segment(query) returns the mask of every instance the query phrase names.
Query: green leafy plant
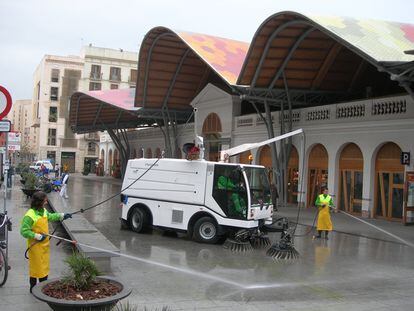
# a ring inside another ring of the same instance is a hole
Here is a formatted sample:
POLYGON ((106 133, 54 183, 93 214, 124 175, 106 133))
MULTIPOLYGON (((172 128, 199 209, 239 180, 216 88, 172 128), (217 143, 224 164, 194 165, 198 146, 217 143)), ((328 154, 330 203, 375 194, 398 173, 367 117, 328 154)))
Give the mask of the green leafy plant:
POLYGON ((29 169, 30 164, 26 163, 19 163, 16 168, 16 174, 20 174, 23 178, 23 175, 27 173, 28 171, 29 173, 30 167, 29 169))
POLYGON ((36 186, 38 181, 36 175, 32 172, 28 172, 24 174, 25 183, 24 186, 25 189, 32 190, 36 189, 36 186))
POLYGON ((72 255, 65 259, 65 262, 68 266, 69 270, 62 280, 64 284, 72 286, 78 290, 85 290, 89 289, 95 280, 97 276, 101 275, 101 274, 96 266, 95 262, 83 255, 75 251, 72 255))

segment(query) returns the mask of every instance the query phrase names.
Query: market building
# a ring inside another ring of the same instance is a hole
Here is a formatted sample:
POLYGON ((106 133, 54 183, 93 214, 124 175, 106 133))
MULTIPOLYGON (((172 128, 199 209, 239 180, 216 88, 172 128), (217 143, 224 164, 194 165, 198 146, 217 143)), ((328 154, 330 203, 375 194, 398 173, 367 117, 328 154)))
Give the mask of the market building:
MULTIPOLYGON (((178 146, 194 140, 194 132, 205 137, 206 159, 217 161, 219 151, 242 144, 266 140, 272 130, 275 136, 291 129, 304 128, 305 137, 295 137, 287 163, 286 182, 288 203, 300 202, 307 207, 311 207, 322 186, 328 186, 337 207, 360 216, 410 222, 414 220, 413 214, 405 206, 404 186, 409 172, 414 169, 411 157, 414 151, 414 104, 413 100, 414 62, 414 25, 390 22, 333 17, 306 16, 293 12, 281 12, 269 17, 257 30, 250 45, 242 42, 193 33, 175 32, 161 26, 150 30, 142 42, 139 57, 136 93, 121 102, 116 96, 106 99, 92 93, 84 94, 85 100, 79 100, 81 94, 72 95, 70 121, 72 129, 77 132, 122 128, 149 127, 136 131, 126 131, 127 138, 119 146, 127 157, 159 157, 163 150, 172 149, 174 137, 178 146), (168 133, 168 126, 161 126, 162 131, 153 124, 178 124, 168 133), (194 122, 188 123, 193 108, 197 108, 194 122), (75 111, 83 111, 82 118, 74 118, 75 111)), ((254 163, 272 167, 269 145, 240 155, 231 161, 247 163, 251 154, 254 163)))

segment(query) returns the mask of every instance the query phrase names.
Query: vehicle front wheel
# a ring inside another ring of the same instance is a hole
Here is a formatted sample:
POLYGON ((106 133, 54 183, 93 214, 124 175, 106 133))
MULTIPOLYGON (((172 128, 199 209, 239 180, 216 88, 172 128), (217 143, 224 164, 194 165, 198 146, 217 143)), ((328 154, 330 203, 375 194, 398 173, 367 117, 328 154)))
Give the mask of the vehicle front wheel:
POLYGON ((138 233, 142 233, 146 231, 148 229, 149 221, 147 213, 142 209, 140 208, 134 208, 131 213, 129 219, 129 225, 132 230, 138 233))
POLYGON ((220 238, 218 234, 218 228, 217 224, 213 218, 211 217, 203 217, 196 221, 194 228, 193 239, 198 242, 203 243, 213 244, 217 243, 220 238))

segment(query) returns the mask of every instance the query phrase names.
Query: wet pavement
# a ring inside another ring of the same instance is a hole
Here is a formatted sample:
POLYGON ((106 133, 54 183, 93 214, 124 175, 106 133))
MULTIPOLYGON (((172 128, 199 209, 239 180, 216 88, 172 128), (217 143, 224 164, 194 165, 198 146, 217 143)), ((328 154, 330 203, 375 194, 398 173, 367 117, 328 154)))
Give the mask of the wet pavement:
MULTIPOLYGON (((134 289, 128 300, 139 307, 153 309, 168 306, 173 310, 228 310, 232 308, 239 310, 348 310, 412 310, 414 303, 413 291, 414 285, 414 249, 404 245, 344 215, 335 215, 333 219, 335 228, 341 228, 340 232, 333 232, 328 240, 314 240, 308 226, 298 226, 295 243, 302 257, 296 262, 278 262, 265 256, 266 250, 256 250, 250 253, 233 253, 223 249, 221 245, 211 245, 199 244, 189 240, 183 234, 176 235, 155 230, 148 234, 137 234, 127 230, 120 230, 119 218, 121 214, 119 198, 110 201, 83 214, 93 224, 123 253, 133 257, 112 258, 112 273, 134 289)), ((25 242, 18 234, 18 226, 15 218, 11 240, 11 262, 13 266, 8 282, 0 291, 0 310, 49 310, 46 305, 37 301, 28 293, 27 268, 23 257, 25 242)), ((74 209, 84 208, 103 200, 120 190, 120 182, 112 179, 89 176, 73 175, 69 185, 69 201, 74 209)), ((59 276, 63 266, 63 260, 69 250, 52 244, 51 276, 59 276)), ((12 217, 20 219, 28 206, 17 188, 12 193, 10 203, 12 217)), ((395 226, 383 221, 376 224, 412 240, 414 227, 395 226)), ((299 223, 312 224, 312 211, 303 211, 299 223)), ((296 211, 294 207, 281 209, 280 214, 294 218, 296 211)), ((271 240, 276 241, 278 236, 272 233, 271 240)))

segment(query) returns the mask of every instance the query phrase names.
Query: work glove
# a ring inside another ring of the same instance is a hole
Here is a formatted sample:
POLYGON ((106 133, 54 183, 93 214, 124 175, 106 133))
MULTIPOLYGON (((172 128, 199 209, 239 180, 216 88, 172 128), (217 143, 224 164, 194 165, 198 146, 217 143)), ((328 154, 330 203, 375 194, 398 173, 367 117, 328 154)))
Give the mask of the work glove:
POLYGON ((46 235, 41 234, 37 233, 36 232, 34 238, 38 241, 42 241, 46 239, 46 235))
POLYGON ((68 213, 62 213, 62 220, 65 220, 69 218, 72 218, 72 214, 68 213))

